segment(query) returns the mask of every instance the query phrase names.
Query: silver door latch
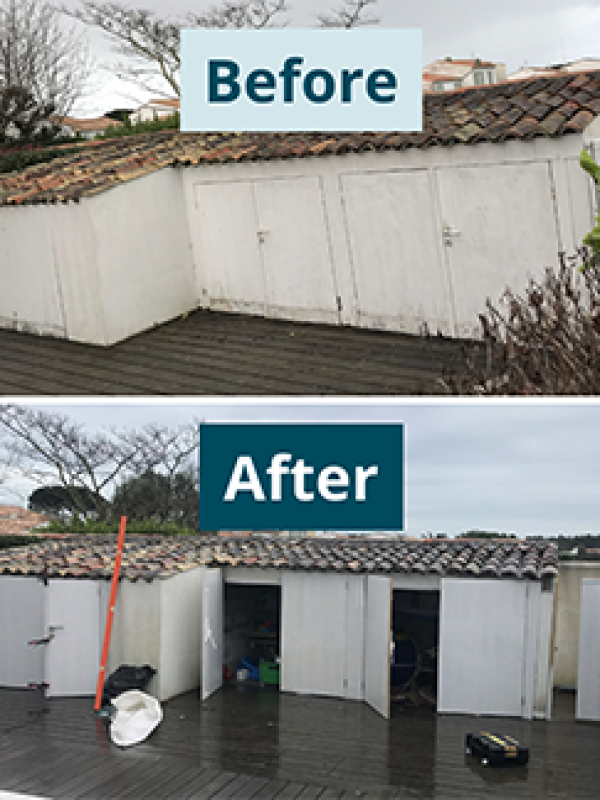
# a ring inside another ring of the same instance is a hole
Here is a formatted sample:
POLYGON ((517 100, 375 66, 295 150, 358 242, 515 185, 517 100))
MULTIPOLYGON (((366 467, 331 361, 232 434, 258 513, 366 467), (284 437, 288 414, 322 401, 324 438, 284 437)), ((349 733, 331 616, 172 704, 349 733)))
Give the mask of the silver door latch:
POLYGON ((259 243, 263 244, 264 243, 269 232, 269 231, 265 229, 261 229, 257 231, 257 234, 259 242, 259 243))
POLYGON ((445 224, 442 231, 443 237, 443 241, 446 246, 453 246, 453 239, 461 235, 461 230, 453 229, 449 224, 445 224))

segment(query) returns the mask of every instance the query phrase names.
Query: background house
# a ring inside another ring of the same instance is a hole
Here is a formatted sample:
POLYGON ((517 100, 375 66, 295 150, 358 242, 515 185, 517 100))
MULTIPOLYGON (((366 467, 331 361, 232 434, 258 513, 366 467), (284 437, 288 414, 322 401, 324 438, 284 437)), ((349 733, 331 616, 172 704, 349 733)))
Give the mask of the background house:
POLYGON ((150 122, 156 119, 165 119, 179 112, 180 108, 180 102, 178 98, 168 99, 159 99, 150 99, 142 105, 130 115, 130 119, 133 124, 140 122, 150 122))
POLYGON ((583 58, 561 64, 546 66, 524 66, 506 77, 510 81, 528 79, 534 77, 552 76, 559 72, 574 73, 587 72, 600 69, 600 58, 583 58))
MULTIPOLYGON (((233 672, 242 656, 266 652, 281 657, 280 691, 364 701, 385 718, 389 717, 392 692, 407 680, 400 675, 408 642, 413 647, 414 685, 427 690, 438 712, 550 718, 552 690, 551 643, 557 551, 553 544, 514 541, 331 539, 280 540, 276 538, 131 538, 126 542, 110 657, 111 670, 122 663, 151 664, 158 671, 150 690, 163 700, 198 687, 204 699, 222 686, 224 663, 233 672), (398 656, 390 669, 390 644, 394 640, 398 656)), ((46 682, 49 696, 94 694, 114 553, 114 537, 81 537, 0 552, 0 685, 17 687, 46 682), (26 646, 29 639, 52 637, 48 645, 26 646)))
POLYGON ((51 121, 55 122, 60 125, 62 136, 74 136, 79 135, 87 139, 93 139, 96 135, 100 135, 105 133, 107 129, 117 127, 122 127, 122 122, 107 117, 103 117, 86 119, 80 119, 67 116, 63 117, 52 117, 51 121))
POLYGON ((29 534, 34 529, 46 527, 50 523, 50 518, 46 516, 18 506, 0 505, 0 536, 8 536, 29 534))
POLYGON ((464 60, 448 57, 444 59, 439 59, 425 66, 423 70, 423 92, 442 92, 453 91, 470 86, 480 86, 494 84, 506 80, 506 66, 502 63, 497 63, 475 59, 464 60))

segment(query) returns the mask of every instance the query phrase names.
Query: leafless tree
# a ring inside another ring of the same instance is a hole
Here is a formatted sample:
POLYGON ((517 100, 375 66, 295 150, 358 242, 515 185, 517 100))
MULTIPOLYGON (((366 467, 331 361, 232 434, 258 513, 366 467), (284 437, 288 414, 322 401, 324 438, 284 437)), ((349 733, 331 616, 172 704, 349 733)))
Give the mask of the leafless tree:
POLYGON ((74 10, 63 7, 63 12, 87 26, 101 30, 111 41, 115 52, 126 59, 115 67, 118 77, 146 91, 167 96, 180 95, 180 27, 227 28, 253 28, 260 29, 274 26, 278 17, 287 9, 286 0, 225 0, 219 5, 212 6, 202 14, 190 12, 182 17, 166 19, 149 10, 130 7, 118 2, 104 2, 100 0, 82 0, 79 8, 74 10))
MULTIPOLYGON (((83 35, 72 27, 66 27, 61 14, 54 6, 43 0, 0 0, 0 140, 13 138, 32 139, 41 134, 44 127, 41 123, 53 115, 59 118, 66 115, 82 92, 89 73, 90 65, 83 35)), ((45 135, 54 134, 59 127, 47 123, 45 135)))
POLYGON ((82 426, 74 422, 65 415, 14 405, 2 405, 0 409, 0 431, 4 432, 3 441, 12 454, 14 468, 41 487, 56 482, 72 492, 73 505, 77 508, 81 498, 77 490, 84 487, 97 499, 98 513, 102 515, 106 500, 103 494, 119 475, 128 470, 133 469, 138 451, 134 443, 127 443, 123 437, 105 432, 87 433, 82 426))
POLYGON ((480 344, 466 345, 461 358, 442 380, 443 387, 451 394, 468 395, 596 395, 600 393, 600 255, 592 256, 587 248, 581 248, 576 255, 568 259, 562 256, 558 268, 548 269, 541 281, 531 281, 522 297, 508 289, 498 305, 488 301, 486 310, 480 317, 484 341, 480 344))
POLYGON ((321 13, 316 16, 320 27, 329 28, 346 28, 348 29, 371 24, 379 24, 380 18, 365 13, 369 7, 376 5, 379 0, 342 0, 341 5, 333 9, 327 13, 321 13))

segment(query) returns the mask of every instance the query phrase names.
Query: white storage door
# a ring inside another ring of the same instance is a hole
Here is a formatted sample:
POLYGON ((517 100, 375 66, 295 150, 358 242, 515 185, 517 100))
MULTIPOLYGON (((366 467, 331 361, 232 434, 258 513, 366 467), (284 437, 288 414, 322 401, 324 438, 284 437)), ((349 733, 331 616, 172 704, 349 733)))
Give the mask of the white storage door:
POLYGON ((17 688, 24 687, 31 683, 40 684, 44 679, 45 645, 35 647, 27 645, 29 640, 45 638, 45 586, 35 577, 3 575, 0 579, 0 686, 17 688))
POLYGON ((194 186, 194 206, 192 224, 192 238, 194 245, 201 305, 217 310, 245 312, 264 315, 265 311, 266 292, 258 238, 258 226, 252 185, 248 183, 199 183, 194 186))
POLYGON ((390 716, 390 656, 392 613, 392 586, 390 578, 377 576, 367 576, 367 592, 365 626, 365 701, 387 720, 390 716))
POLYGON ((435 217, 434 193, 426 170, 346 175, 342 177, 342 193, 355 285, 358 325, 420 333, 424 322, 434 334, 439 330, 448 335, 454 333, 454 322, 440 229, 435 217))
POLYGON ((263 263, 267 296, 267 313, 272 316, 319 322, 338 323, 337 297, 322 188, 319 177, 299 178, 258 181, 253 185, 258 219, 258 233, 263 263))
POLYGON ((576 719, 600 721, 600 580, 587 578, 582 580, 581 598, 579 648, 577 706, 576 719))
POLYGON ((285 571, 282 576, 282 625, 281 630, 282 662, 281 691, 337 697, 345 697, 346 690, 346 576, 328 573, 320 574, 285 571))
POLYGON ((202 699, 206 699, 219 689, 222 685, 223 655, 223 645, 224 595, 222 571, 218 569, 206 569, 203 582, 201 658, 202 692, 202 699))
POLYGON ((100 624, 100 584, 94 581, 65 579, 61 580, 50 580, 46 592, 46 631, 55 636, 46 647, 46 681, 49 685, 46 696, 77 696, 94 695, 96 690, 100 658, 101 637, 100 624))
POLYGON ((526 162, 518 164, 444 168, 437 171, 442 221, 451 230, 446 247, 456 310, 457 334, 461 336, 480 336, 479 314, 483 312, 488 298, 497 303, 508 286, 520 295, 526 287, 529 277, 540 278, 547 268, 556 265, 560 245, 548 162, 526 162))
POLYGON ((525 685, 527 670, 525 638, 527 629, 527 595, 525 582, 478 579, 443 578, 441 583, 439 664, 438 669, 438 713, 454 713, 522 716, 525 710, 525 685))

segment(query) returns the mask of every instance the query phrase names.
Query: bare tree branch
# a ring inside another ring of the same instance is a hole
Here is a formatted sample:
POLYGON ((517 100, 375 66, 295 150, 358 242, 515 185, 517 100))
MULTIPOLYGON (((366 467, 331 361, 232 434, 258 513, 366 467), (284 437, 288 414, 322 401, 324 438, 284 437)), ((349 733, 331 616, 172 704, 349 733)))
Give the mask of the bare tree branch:
POLYGON ((364 14, 368 8, 377 4, 378 0, 342 0, 341 5, 333 9, 328 13, 321 13, 317 15, 317 20, 320 27, 325 28, 346 28, 348 29, 366 25, 377 24, 381 21, 378 17, 364 14))
POLYGON ((55 134, 61 127, 47 122, 45 129, 41 124, 51 116, 64 117, 81 94, 90 70, 90 62, 82 34, 64 26, 61 15, 54 6, 43 0, 0 0, 0 140, 15 138, 32 139, 38 136, 55 134))
POLYGON ((226 0, 220 5, 213 6, 202 14, 190 12, 182 18, 164 19, 154 12, 145 9, 131 8, 118 2, 103 2, 99 0, 82 0, 79 9, 73 10, 63 7, 62 12, 86 25, 101 30, 111 41, 115 52, 127 59, 116 67, 116 73, 119 78, 150 92, 158 94, 180 96, 180 27, 225 28, 264 28, 274 26, 276 18, 286 10, 286 0, 226 0))

